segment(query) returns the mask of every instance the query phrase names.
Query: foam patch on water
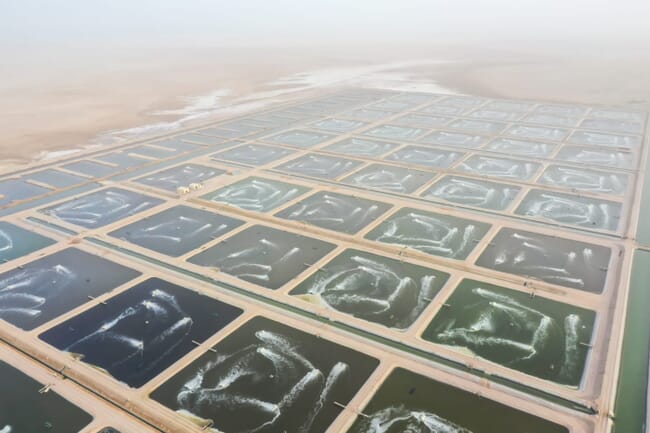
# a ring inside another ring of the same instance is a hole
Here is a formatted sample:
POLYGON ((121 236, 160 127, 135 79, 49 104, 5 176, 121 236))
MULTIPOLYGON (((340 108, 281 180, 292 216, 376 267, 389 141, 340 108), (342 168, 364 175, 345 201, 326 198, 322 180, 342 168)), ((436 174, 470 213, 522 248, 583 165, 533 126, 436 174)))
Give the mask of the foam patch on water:
POLYGON ((373 413, 366 419, 362 423, 358 431, 366 433, 386 433, 390 431, 394 428, 399 431, 413 433, 471 433, 473 432, 430 412, 409 410, 403 406, 392 406, 373 413))

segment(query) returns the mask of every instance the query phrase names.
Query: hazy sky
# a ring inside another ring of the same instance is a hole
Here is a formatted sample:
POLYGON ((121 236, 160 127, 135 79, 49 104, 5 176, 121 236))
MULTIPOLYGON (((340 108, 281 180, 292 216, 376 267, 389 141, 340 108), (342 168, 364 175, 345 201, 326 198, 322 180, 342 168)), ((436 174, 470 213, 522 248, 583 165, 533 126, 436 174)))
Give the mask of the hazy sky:
POLYGON ((343 42, 350 40, 379 42, 391 40, 406 41, 424 40, 465 41, 505 40, 558 41, 566 39, 603 40, 609 38, 628 41, 650 40, 650 0, 331 0, 327 1, 305 0, 62 0, 0 0, 0 44, 6 46, 45 46, 109 44, 223 44, 271 44, 343 42))

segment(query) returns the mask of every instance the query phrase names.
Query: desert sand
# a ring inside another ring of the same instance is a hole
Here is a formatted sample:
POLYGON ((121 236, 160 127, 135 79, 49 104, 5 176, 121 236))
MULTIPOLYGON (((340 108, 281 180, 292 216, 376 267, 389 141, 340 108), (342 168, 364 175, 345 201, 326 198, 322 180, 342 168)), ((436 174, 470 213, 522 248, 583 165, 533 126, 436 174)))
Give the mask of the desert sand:
POLYGON ((601 104, 641 109, 650 108, 650 82, 642 77, 650 63, 633 48, 583 51, 567 47, 551 49, 476 47, 469 48, 457 45, 407 46, 373 46, 266 48, 189 48, 185 47, 129 48, 55 53, 27 56, 6 56, 0 63, 0 128, 0 155, 3 173, 53 151, 79 148, 96 143, 110 144, 117 137, 135 138, 140 133, 150 132, 146 125, 162 125, 172 129, 180 118, 184 126, 232 115, 232 110, 217 110, 234 104, 245 110, 241 103, 257 100, 250 108, 291 98, 306 90, 321 91, 352 84, 385 86, 401 74, 405 79, 399 85, 406 90, 437 90, 495 97, 601 104), (126 135, 109 133, 129 129, 126 135))

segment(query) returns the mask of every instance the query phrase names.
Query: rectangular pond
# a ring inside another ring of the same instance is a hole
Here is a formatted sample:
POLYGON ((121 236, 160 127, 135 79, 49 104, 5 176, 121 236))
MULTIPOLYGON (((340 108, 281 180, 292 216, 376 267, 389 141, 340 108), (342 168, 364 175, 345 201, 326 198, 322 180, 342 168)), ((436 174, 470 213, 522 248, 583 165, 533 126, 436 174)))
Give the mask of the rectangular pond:
POLYGON ((323 433, 342 411, 334 402, 345 405, 350 401, 378 365, 378 361, 367 355, 318 337, 262 317, 254 317, 214 347, 215 353, 207 352, 151 393, 151 398, 202 426, 213 424, 212 430, 227 433, 263 432, 292 432, 323 433))
POLYGON ((457 132, 439 131, 435 131, 417 141, 423 144, 438 145, 465 148, 476 148, 481 146, 487 142, 488 138, 480 135, 466 134, 457 132))
POLYGON ((360 161, 339 157, 310 153, 290 161, 284 163, 276 167, 276 169, 305 176, 327 179, 335 179, 343 175, 348 173, 364 163, 360 161))
POLYGON ((56 243, 54 240, 10 223, 4 221, 0 221, 0 262, 6 262, 23 256, 56 243))
POLYGON ((88 182, 88 178, 68 173, 54 169, 48 169, 24 175, 26 180, 31 180, 48 185, 54 188, 66 188, 88 182))
POLYGON ((541 167, 541 163, 519 160, 514 160, 510 159, 489 157, 478 155, 474 155, 459 163, 455 169, 460 172, 470 173, 479 176, 484 176, 516 181, 523 181, 531 179, 537 173, 541 167))
POLYGON ((190 184, 195 183, 200 184, 215 177, 225 173, 225 170, 203 165, 195 164, 183 164, 135 179, 135 182, 169 191, 175 191, 180 187, 189 187, 190 184))
POLYGON ((501 132, 505 129, 507 125, 506 123, 482 120, 470 119, 458 119, 448 124, 448 128, 488 134, 496 134, 501 132))
POLYGON ((453 216, 428 212, 410 208, 402 208, 384 221, 367 234, 365 238, 379 242, 412 248, 433 255, 461 260, 466 258, 489 229, 490 225, 486 223, 464 219, 453 216))
POLYGON ((202 134, 194 133, 188 133, 176 137, 177 139, 191 142, 201 144, 201 145, 222 147, 220 145, 226 141, 226 138, 216 137, 202 134))
POLYGON ((129 154, 133 154, 156 160, 161 159, 167 159, 177 155, 179 152, 174 151, 173 149, 161 147, 146 145, 137 145, 126 150, 129 154))
POLYGON ((156 147, 168 149, 173 152, 174 155, 194 151, 202 148, 202 146, 195 144, 189 143, 182 140, 181 137, 176 137, 174 138, 161 140, 148 143, 149 144, 156 147))
POLYGON ((190 263, 213 268, 241 279, 273 290, 277 289, 295 277, 335 248, 335 244, 304 236, 259 225, 255 225, 242 231, 188 259, 190 263))
POLYGON ((151 278, 72 318, 41 334, 39 338, 57 348, 77 356, 85 362, 96 366, 130 387, 140 387, 146 383, 196 347, 194 341, 201 343, 228 324, 242 313, 240 309, 158 278, 151 278))
POLYGON ((141 212, 161 204, 163 200, 120 188, 111 187, 82 196, 41 210, 41 212, 68 223, 88 228, 97 228, 141 212))
POLYGON ((444 116, 437 116, 414 113, 409 113, 392 120, 391 123, 400 126, 407 126, 419 128, 436 128, 444 125, 450 122, 452 118, 444 116))
POLYGON ((224 203, 247 210, 262 212, 266 212, 281 206, 290 201, 308 192, 310 189, 304 186, 258 177, 249 177, 202 196, 203 199, 213 202, 220 203, 224 203))
POLYGON ((26 182, 21 179, 8 179, 6 180, 0 181, 0 206, 17 201, 26 200, 51 192, 52 190, 26 182))
POLYGON ((88 160, 82 160, 63 165, 62 168, 74 172, 94 178, 109 176, 120 172, 120 168, 88 160))
POLYGON ((265 138, 265 140, 270 142, 304 148, 312 147, 336 137, 337 136, 331 134, 304 130, 290 130, 273 136, 265 138))
POLYGON ((437 104, 445 106, 463 107, 466 108, 475 107, 484 104, 486 101, 486 99, 480 97, 468 96, 446 96, 436 102, 437 104))
POLYGON ((18 370, 0 360, 0 402, 0 433, 34 433, 47 432, 76 433, 92 422, 92 416, 63 398, 53 390, 45 393, 38 392, 45 386, 18 370))
POLYGON ((617 119, 587 118, 580 123, 581 128, 605 131, 608 132, 617 132, 629 134, 638 134, 643 133, 644 127, 643 122, 637 121, 629 121, 617 119))
POLYGON ((582 145, 603 146, 607 147, 635 149, 640 147, 642 143, 642 137, 635 135, 622 135, 610 134, 590 131, 576 130, 569 138, 568 142, 575 144, 582 145))
POLYGON ((448 168, 463 157, 465 154, 462 152, 437 149, 421 146, 408 145, 401 148, 383 158, 388 161, 392 161, 429 168, 439 169, 440 168, 448 168))
POLYGON ((543 124, 547 126, 568 127, 576 127, 579 123, 581 119, 578 117, 570 117, 566 116, 549 114, 539 113, 532 113, 524 118, 523 121, 528 123, 532 123, 543 124))
POLYGON ((261 131, 268 128, 268 124, 262 125, 258 123, 247 118, 239 118, 241 119, 232 120, 218 125, 218 128, 223 128, 239 132, 241 136, 248 135, 252 133, 261 131))
POLYGON ((520 292, 480 281, 465 279, 460 283, 421 336, 426 340, 453 347, 515 370, 537 377, 573 387, 580 385, 590 347, 596 312, 571 305, 520 292))
POLYGON ((209 211, 202 210, 187 206, 179 205, 139 220, 133 223, 109 233, 109 235, 164 254, 177 257, 197 248, 226 233, 242 225, 244 221, 222 215, 209 211))
POLYGON ((492 110, 497 110, 517 112, 524 112, 528 111, 533 108, 535 104, 519 101, 512 101, 496 100, 498 101, 493 101, 486 104, 481 108, 492 110))
POLYGON ((246 131, 240 131, 228 129, 219 128, 215 127, 210 127, 212 128, 207 128, 196 131, 199 134, 214 137, 218 137, 224 139, 229 139, 236 138, 250 134, 250 132, 246 131))
POLYGON ((256 144, 246 144, 211 155, 213 159, 225 160, 257 167, 277 160, 285 157, 293 153, 293 150, 272 146, 256 144))
POLYGON ((286 219, 300 221, 320 227, 349 234, 356 233, 374 221, 391 208, 392 205, 385 203, 332 192, 320 191, 279 212, 275 216, 286 219))
POLYGON ((384 124, 363 133, 366 135, 379 138, 394 140, 400 140, 413 141, 425 134, 428 130, 421 128, 417 128, 395 125, 384 124))
POLYGON ((631 169, 638 166, 638 158, 634 152, 624 151, 616 149, 611 149, 592 147, 575 146, 571 145, 565 145, 559 151, 555 159, 563 161, 584 164, 589 167, 596 166, 612 167, 626 169, 631 169))
POLYGON ((631 111, 623 111, 615 109, 592 109, 589 114, 589 118, 599 118, 616 120, 633 121, 641 122, 645 123, 646 117, 647 119, 647 114, 643 112, 631 111))
POLYGON ((560 128, 537 126, 516 125, 509 128, 504 134, 519 138, 528 139, 542 139, 554 142, 560 142, 566 138, 571 130, 560 128))
POLYGON ((398 112, 406 110, 416 105, 420 105, 419 103, 415 103, 407 101, 391 100, 385 100, 369 105, 368 108, 372 109, 392 111, 398 112))
POLYGON ((138 157, 125 152, 115 152, 99 156, 93 157, 93 159, 107 163, 114 164, 118 166, 123 169, 126 169, 141 166, 151 162, 150 160, 143 158, 138 157))
POLYGON ((423 171, 402 167, 384 164, 371 164, 352 174, 342 179, 341 182, 367 189, 373 189, 402 194, 407 194, 416 190, 428 182, 436 176, 436 173, 423 171))
POLYGON ((577 117, 581 117, 587 112, 587 108, 573 105, 561 104, 542 104, 535 108, 535 112, 543 114, 547 114, 559 116, 577 117))
POLYGON ((485 120, 506 121, 514 121, 519 119, 523 116, 521 112, 504 110, 484 109, 478 109, 468 114, 468 117, 485 120))
POLYGON ((547 158, 554 152, 557 145, 549 143, 505 138, 496 138, 485 146, 484 150, 501 153, 508 155, 537 158, 547 158))
POLYGON ((611 257, 611 249, 607 247, 574 240, 509 228, 502 228, 486 247, 476 262, 478 266, 486 267, 502 272, 538 279, 549 283, 594 293, 601 293, 604 288, 611 257))
POLYGON ((585 228, 615 231, 620 228, 622 208, 622 203, 602 199, 543 190, 537 189, 532 189, 526 195, 514 213, 585 228))
POLYGON ((422 198, 443 200, 458 204, 494 210, 503 210, 507 209, 518 194, 521 188, 519 186, 456 176, 445 176, 421 194, 422 198))
POLYGON ((95 297, 99 296, 139 276, 141 272, 74 248, 69 248, 31 262, 21 267, 0 274, 0 318, 22 329, 31 330, 68 311, 73 309, 95 297))
POLYGON ((305 301, 318 305, 324 305, 334 309, 371 322, 376 322, 391 328, 404 329, 409 327, 432 301, 449 277, 448 273, 357 250, 347 249, 306 279, 290 292, 291 294, 305 301))
POLYGON ((334 143, 323 148, 322 150, 330 152, 337 153, 360 157, 369 157, 371 158, 378 157, 391 151, 397 148, 400 145, 397 143, 363 139, 353 137, 334 143))
POLYGON ((401 368, 392 371, 362 411, 367 416, 358 418, 347 433, 524 433, 569 433, 568 429, 563 426, 484 397, 423 376, 401 368))
POLYGON ((432 102, 441 99, 439 95, 426 92, 417 93, 411 91, 407 91, 391 98, 390 99, 391 102, 402 102, 410 104, 411 107, 423 104, 423 103, 432 102))
POLYGON ((363 121, 358 120, 354 120, 334 118, 329 118, 315 122, 310 125, 312 128, 326 131, 336 133, 346 133, 354 131, 368 125, 368 123, 363 121))
POLYGON ((550 165, 542 174, 538 180, 539 184, 547 185, 574 190, 586 191, 605 194, 624 195, 627 190, 629 179, 629 175, 623 172, 607 171, 602 171, 579 167, 556 165, 550 165))
POLYGON ((342 113, 340 115, 348 118, 374 122, 390 117, 396 114, 395 112, 366 108, 357 109, 342 113))
POLYGON ((447 105, 440 105, 436 103, 420 109, 418 111, 422 113, 432 114, 453 115, 459 115, 470 110, 466 107, 462 107, 447 105))

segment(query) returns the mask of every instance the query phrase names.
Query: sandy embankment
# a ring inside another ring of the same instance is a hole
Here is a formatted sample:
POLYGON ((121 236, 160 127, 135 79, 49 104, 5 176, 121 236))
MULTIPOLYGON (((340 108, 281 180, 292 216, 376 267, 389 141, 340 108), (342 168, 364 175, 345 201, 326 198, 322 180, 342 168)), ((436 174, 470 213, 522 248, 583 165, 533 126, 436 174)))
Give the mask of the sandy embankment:
MULTIPOLYGON (((384 45, 380 47, 265 49, 233 49, 217 48, 128 50, 124 52, 69 53, 65 56, 52 55, 35 59, 4 59, 0 65, 0 156, 4 163, 3 171, 37 158, 42 153, 85 146, 106 131, 119 130, 172 120, 182 116, 175 110, 187 106, 187 96, 216 95, 210 103, 227 105, 240 98, 263 92, 304 88, 304 83, 269 84, 278 79, 304 72, 350 68, 362 74, 364 67, 378 75, 371 65, 390 64, 393 71, 420 83, 432 83, 458 92, 488 96, 615 105, 644 109, 650 107, 650 81, 643 77, 650 60, 637 56, 635 52, 617 52, 608 56, 576 54, 570 50, 530 52, 489 48, 437 47, 392 47, 384 45), (152 113, 170 110, 170 114, 161 116, 152 113), (220 97, 222 90, 229 93, 220 97)), ((342 73, 338 84, 335 73, 328 87, 349 83, 351 74, 342 73)))

